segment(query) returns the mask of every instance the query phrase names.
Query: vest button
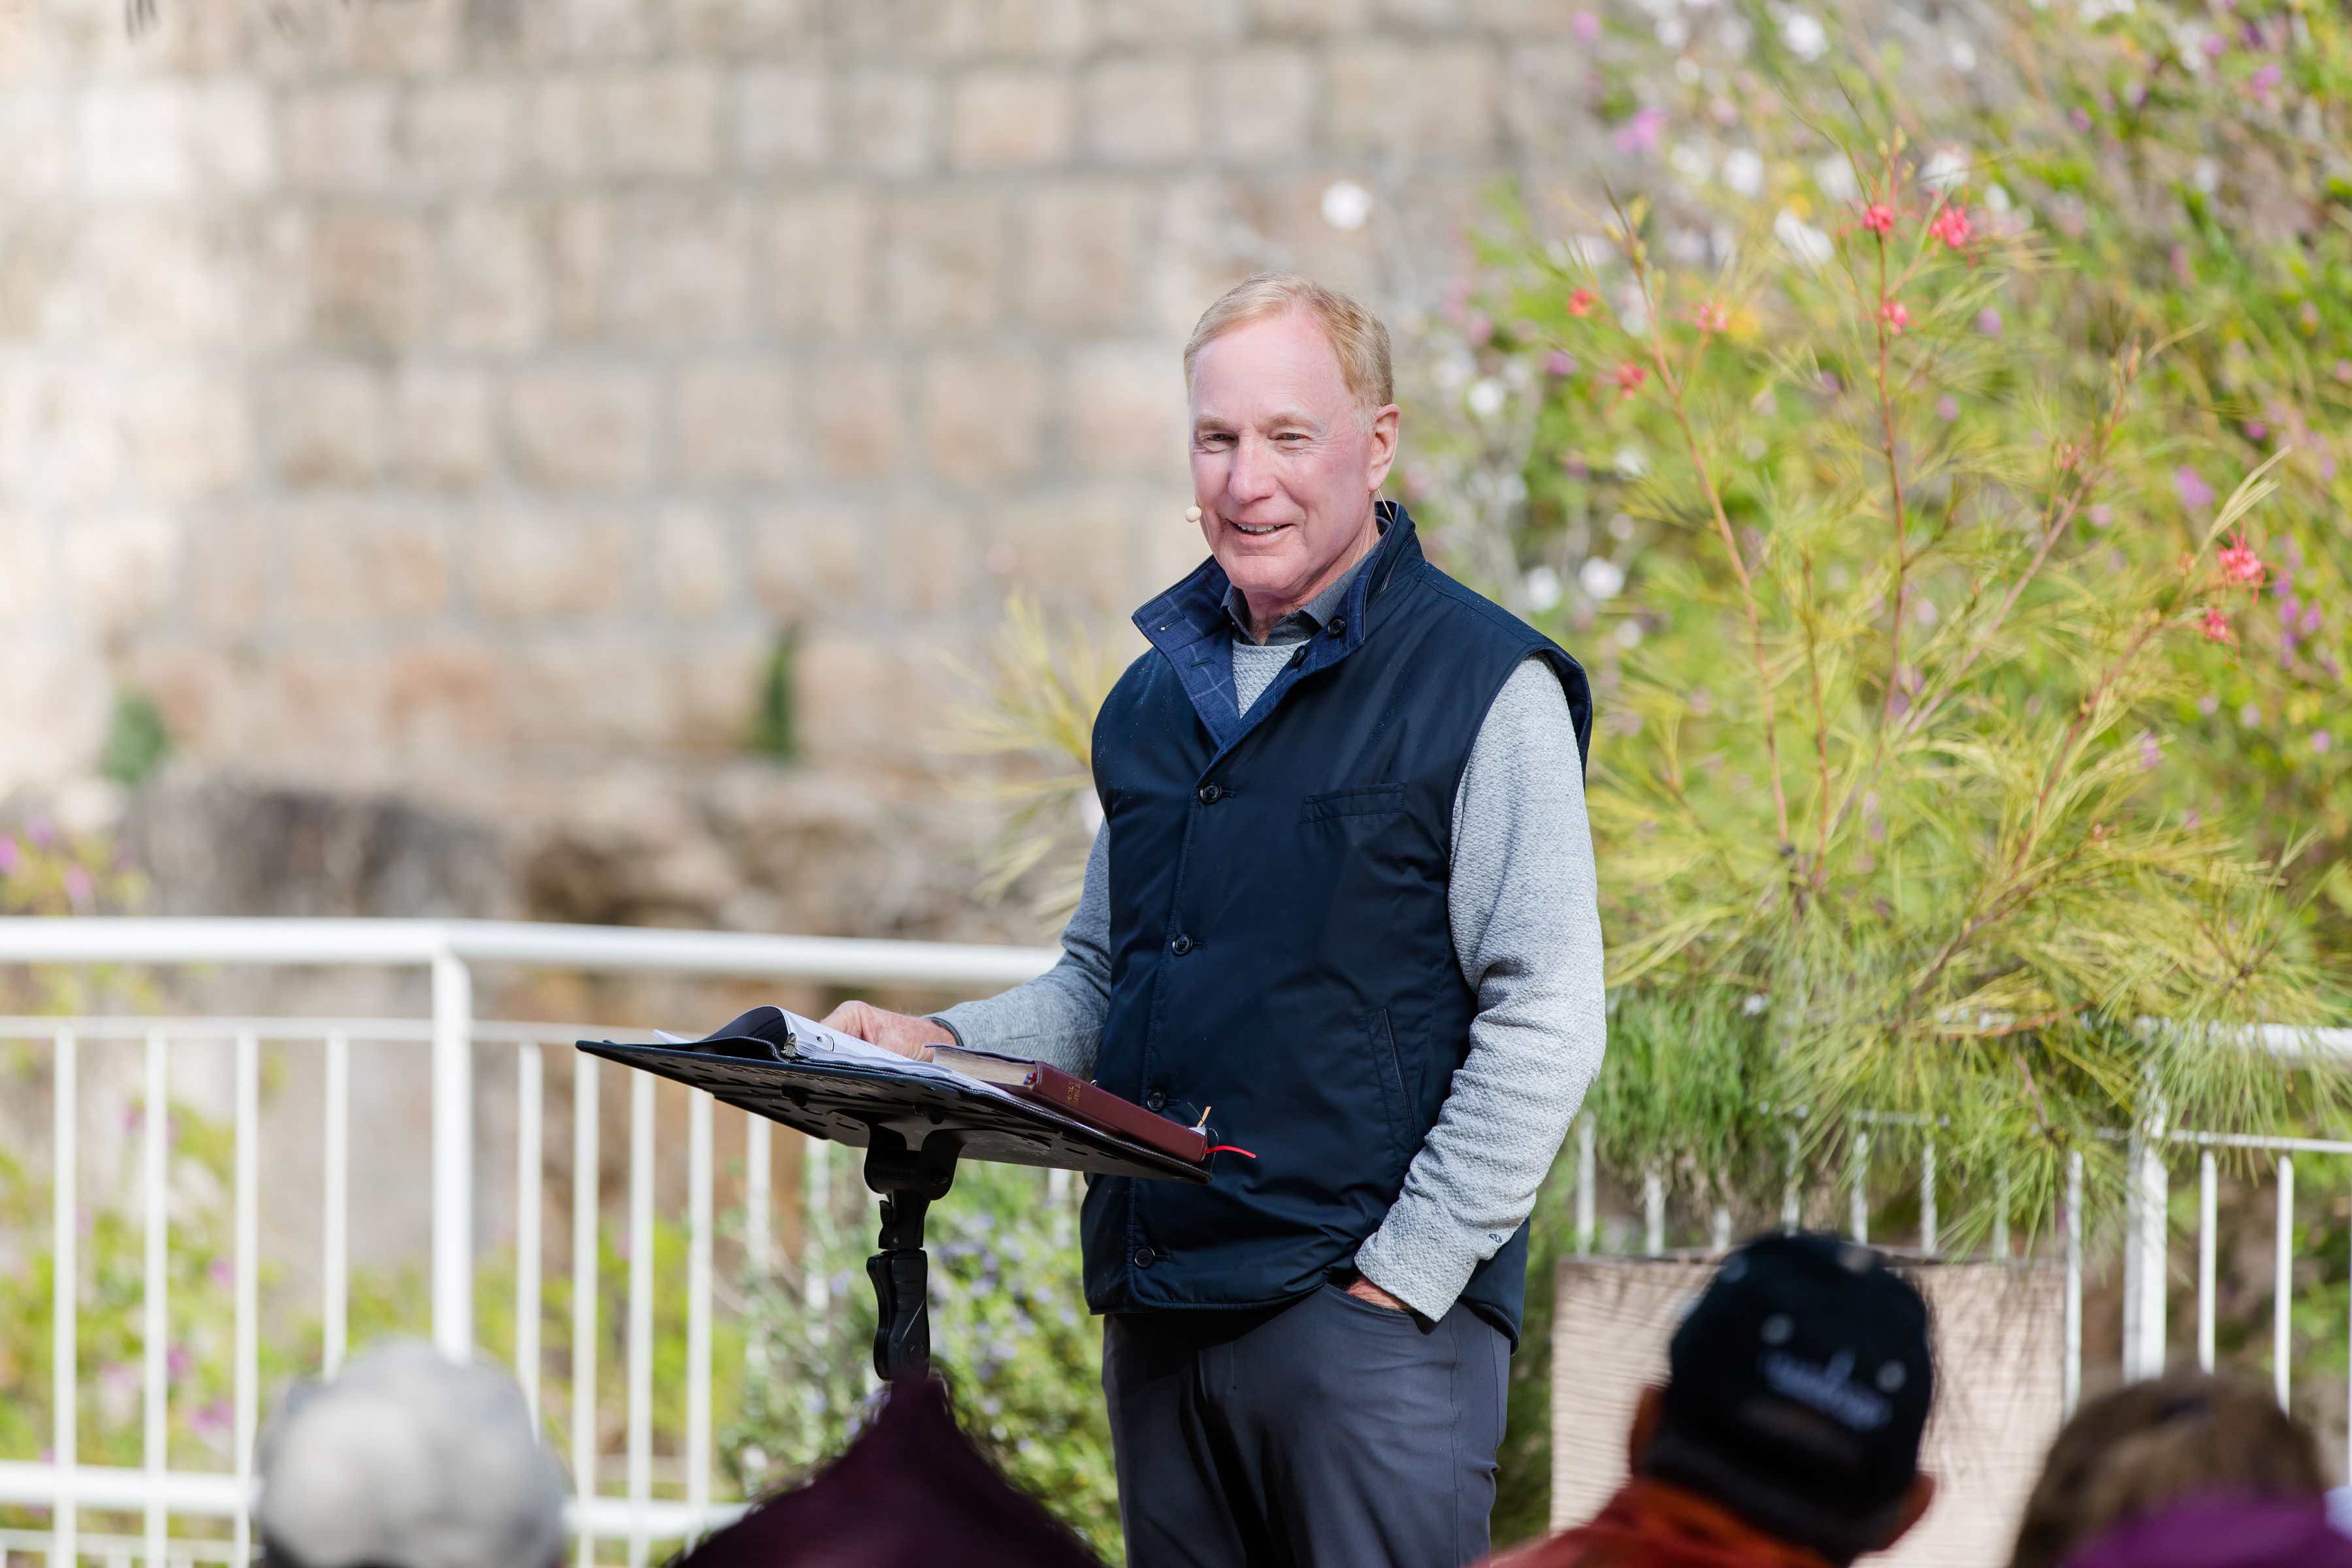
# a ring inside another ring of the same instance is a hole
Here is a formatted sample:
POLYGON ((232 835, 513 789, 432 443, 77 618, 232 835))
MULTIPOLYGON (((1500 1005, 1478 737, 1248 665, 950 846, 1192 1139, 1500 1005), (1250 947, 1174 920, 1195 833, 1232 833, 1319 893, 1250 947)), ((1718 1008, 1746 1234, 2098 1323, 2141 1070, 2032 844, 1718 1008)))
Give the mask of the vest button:
POLYGON ((1180 934, 1171 942, 1171 951, 1177 956, 1186 955, 1193 949, 1194 944, 1189 936, 1180 934))
POLYGON ((1223 797, 1223 792, 1219 784, 1213 783, 1202 786, 1197 793, 1197 797, 1200 803, 1205 805, 1214 804, 1223 797))
POLYGON ((1344 636, 1347 625, 1346 616, 1336 615, 1328 624, 1328 633, 1335 637, 1344 636))
POLYGON ((1139 1268, 1149 1268, 1155 1260, 1156 1255, 1150 1247, 1138 1247, 1131 1255, 1131 1262, 1134 1267, 1139 1268))
POLYGON ((1154 1090, 1149 1096, 1146 1101, 1146 1108, 1155 1113, 1163 1112, 1168 1103, 1168 1098, 1164 1092, 1154 1090))

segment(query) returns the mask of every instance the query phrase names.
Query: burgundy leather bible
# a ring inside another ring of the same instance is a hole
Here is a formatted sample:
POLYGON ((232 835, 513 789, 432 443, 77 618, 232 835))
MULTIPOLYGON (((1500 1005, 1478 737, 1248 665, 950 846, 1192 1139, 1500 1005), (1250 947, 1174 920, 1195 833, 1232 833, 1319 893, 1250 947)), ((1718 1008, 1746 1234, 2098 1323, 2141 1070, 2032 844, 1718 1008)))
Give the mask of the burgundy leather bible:
POLYGON ((1204 1163, 1208 1150, 1205 1134, 1159 1115, 1059 1068, 1045 1063, 943 1045, 935 1048, 937 1063, 1055 1108, 1104 1130, 1140 1142, 1173 1157, 1195 1163, 1204 1163))

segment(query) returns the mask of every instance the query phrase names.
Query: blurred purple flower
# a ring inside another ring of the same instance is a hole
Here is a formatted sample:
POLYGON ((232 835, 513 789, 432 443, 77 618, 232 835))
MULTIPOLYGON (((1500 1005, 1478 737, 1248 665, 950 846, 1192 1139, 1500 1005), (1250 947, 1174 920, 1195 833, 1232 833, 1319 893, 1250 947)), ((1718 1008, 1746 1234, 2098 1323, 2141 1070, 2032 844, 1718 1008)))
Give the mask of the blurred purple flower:
POLYGON ((2173 477, 2177 494, 2184 506, 2193 511, 2203 510, 2213 503, 2216 494, 2210 486, 2195 468, 2185 465, 2176 469, 2173 477))
POLYGON ((1467 316, 1464 327, 1465 334, 1473 345, 1482 346, 1491 341, 1494 331, 1493 324, 1490 318, 1482 312, 1473 312, 1467 316))
POLYGON ((2315 635, 2324 624, 2324 616, 2319 605, 2315 603, 2306 605, 2298 626, 2299 633, 2306 637, 2315 635))
POLYGON ((2226 36, 2219 32, 2206 35, 2202 42, 2203 51, 2210 59, 2218 59, 2228 51, 2229 41, 2226 36))
POLYGON ((192 1366, 193 1361, 191 1353, 184 1344, 174 1343, 167 1349, 166 1364, 167 1377, 175 1382, 186 1377, 192 1366))
POLYGON ((2325 754, 2332 749, 2332 735, 2328 731, 2323 729, 2313 731, 2310 742, 2312 749, 2315 752, 2325 754))
POLYGON ((2268 62, 2259 68, 2251 79, 2251 85, 2257 95, 2267 100, 2281 84, 2284 74, 2283 68, 2277 62, 2268 62))
POLYGON ((2003 319, 1998 309, 1989 306, 1979 311, 1976 319, 1977 329, 1982 335, 1997 338, 2002 335, 2004 328, 2003 319))
POLYGON ((209 1438, 226 1434, 230 1426, 231 1411, 226 1401, 215 1400, 202 1406, 190 1415, 190 1426, 198 1436, 209 1438))
POLYGON ((20 851, 18 844, 14 835, 0 835, 0 877, 11 874, 16 869, 20 862, 20 851))
POLYGON ((2269 434, 2268 426, 2260 420, 2247 420, 2242 426, 2243 433, 2248 439, 2259 443, 2266 440, 2269 434))
POLYGON ((53 847, 58 840, 54 825, 47 818, 37 816, 28 820, 25 829, 25 837, 35 848, 47 849, 53 847))
POLYGON ((2339 358, 2333 366, 2333 374, 2339 383, 2352 384, 2352 358, 2339 358))
POLYGON ((89 872, 82 866, 75 865, 68 868, 63 876, 63 887, 68 899, 76 905, 89 902, 94 892, 94 884, 89 872))
POLYGON ((2144 731, 2137 736, 2141 764, 2145 770, 2153 771, 2160 765, 2162 759, 2162 744, 2152 732, 2144 731))
POLYGON ((1563 377, 1573 375, 1578 368, 1578 362, 1574 356, 1562 350, 1553 350, 1546 356, 1545 366, 1548 373, 1555 376, 1563 377))
POLYGON ((2088 132, 2092 128, 2093 122, 2092 118, 2087 110, 2079 106, 2070 110, 2068 119, 2071 124, 2078 132, 2088 132))
POLYGON ((215 1289, 227 1289, 233 1281, 233 1268, 231 1261, 226 1257, 214 1258, 208 1268, 206 1277, 215 1289))
POLYGON ((1936 411, 1938 417, 1946 422, 1951 422, 1958 418, 1960 411, 1957 399, 1948 393, 1940 397, 1936 405, 1936 411))
POLYGON ((2183 827, 2195 828, 2201 823, 2201 814, 2194 807, 2185 810, 2182 818, 2183 827))
POLYGON ((1630 119, 1614 132, 1612 142, 1617 152, 1626 154, 1646 153, 1655 151, 1667 121, 1665 110, 1654 107, 1644 107, 1635 111, 1630 119))
POLYGON ((1595 12, 1581 11, 1575 14, 1571 25, 1576 37, 1581 41, 1589 44, 1598 40, 1602 31, 1601 20, 1595 12))
POLYGON ((2087 516, 2092 526, 2098 529, 2105 529, 2110 526, 2113 521, 2112 508, 2105 503, 2099 503, 2090 508, 2087 516))

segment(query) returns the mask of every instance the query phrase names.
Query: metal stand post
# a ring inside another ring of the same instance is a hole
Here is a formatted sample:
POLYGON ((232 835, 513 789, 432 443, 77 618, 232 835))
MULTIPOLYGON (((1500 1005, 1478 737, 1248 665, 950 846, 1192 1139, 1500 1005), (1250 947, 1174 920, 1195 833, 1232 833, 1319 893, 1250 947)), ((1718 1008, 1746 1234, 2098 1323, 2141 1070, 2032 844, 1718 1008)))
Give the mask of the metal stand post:
POLYGON ((879 1125, 872 1130, 864 1171, 866 1185, 883 1197, 879 1250, 866 1266, 877 1295, 878 1311, 873 1364, 885 1383, 908 1373, 919 1373, 929 1363, 928 1258, 922 1248, 925 1218, 930 1202, 946 1194, 952 1183, 961 1142, 951 1134, 933 1133, 915 1151, 896 1130, 879 1125))

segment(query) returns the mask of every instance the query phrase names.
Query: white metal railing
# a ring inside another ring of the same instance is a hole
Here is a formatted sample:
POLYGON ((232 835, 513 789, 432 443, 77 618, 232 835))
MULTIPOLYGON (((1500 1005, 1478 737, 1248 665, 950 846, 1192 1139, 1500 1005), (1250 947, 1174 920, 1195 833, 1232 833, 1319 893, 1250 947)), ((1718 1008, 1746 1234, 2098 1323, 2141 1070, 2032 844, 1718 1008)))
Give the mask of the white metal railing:
MULTIPOLYGON (((430 973, 430 1019, 0 1018, 0 1039, 47 1044, 52 1060, 53 1426, 50 1456, 37 1461, 0 1457, 0 1503, 48 1507, 47 1560, 59 1568, 83 1561, 85 1544, 108 1561, 127 1561, 123 1538, 78 1538, 83 1510, 141 1515, 140 1559, 147 1563, 248 1560, 252 1448, 258 1420, 260 1066, 263 1045, 322 1052, 321 1370, 333 1371, 348 1348, 352 1047, 427 1045, 430 1089, 430 1319, 433 1340, 451 1354, 474 1351, 475 1055, 477 1045, 514 1050, 516 1102, 514 1368, 539 1411, 545 1044, 573 1058, 572 1522, 583 1564, 594 1563, 597 1540, 625 1540, 631 1564, 642 1566, 653 1542, 690 1537, 736 1511, 714 1500, 712 1430, 715 1101, 694 1094, 688 1107, 688 1323, 684 1501, 653 1496, 655 1079, 630 1074, 624 1493, 602 1490, 598 1415, 599 1063, 568 1049, 572 1038, 613 1029, 486 1022, 473 1016, 473 963, 928 987, 1003 988, 1043 971, 1055 955, 1045 949, 459 921, 15 919, 0 921, 0 963, 414 966, 430 973), (226 1473, 174 1469, 167 1464, 170 1217, 168 1127, 173 1047, 208 1038, 231 1047, 232 1468, 226 1473), (80 1211, 78 1089, 85 1044, 143 1043, 139 1185, 142 1209, 142 1466, 84 1465, 78 1426, 80 1211), (178 1514, 226 1522, 228 1542, 194 1543, 169 1538, 168 1522, 178 1514)), ((773 1263, 769 1184, 770 1122, 745 1115, 747 1243, 754 1268, 773 1263)), ((28 1532, 5 1531, 10 1550, 28 1532)))
MULTIPOLYGON (((2288 1405, 2293 1387, 2297 1155, 2352 1159, 2352 1140, 2273 1136, 2162 1129, 2132 1136, 2118 1251, 2123 1274, 2120 1374, 2128 1380, 2158 1375, 2170 1363, 2167 1303, 2178 1277, 2172 1268, 2168 1151, 2196 1151, 2199 1189, 2194 1270, 2196 1364, 2209 1372, 2216 1366, 2216 1305, 2220 1228, 2217 1150, 2273 1155, 2274 1213, 2272 1251, 2271 1377, 2280 1405, 2288 1405)), ((2062 1398, 2071 1411, 2083 1387, 2085 1235, 2083 1156, 2070 1158, 2065 1188, 2051 1220, 2063 1262, 2062 1398)), ((1579 1252, 1591 1253, 1602 1233, 1595 1126, 1585 1117, 1579 1122, 1574 1230, 1579 1252)), ((1844 1233, 1868 1241, 1874 1199, 1868 1185, 1871 1134, 1864 1129, 1851 1138, 1844 1233)), ((1931 1137, 1921 1142, 1916 1183, 1919 1251, 1939 1255, 1937 1145, 1931 1137)), ((1663 1176, 1652 1171, 1642 1179, 1638 1253, 1658 1257, 1667 1252, 1667 1191, 1663 1176)), ((1790 1172, 1781 1198, 1780 1223, 1791 1230, 1805 1222, 1804 1193, 1795 1173, 1797 1134, 1791 1130, 1790 1172)), ((1985 1257, 2013 1258, 2003 1179, 1985 1257)), ((2297 1041, 2317 1040, 2328 1059, 2344 1059, 2348 1030, 2294 1031, 2297 1041)), ((1708 1218, 1709 1245, 1720 1249, 1731 1234, 1731 1212, 1718 1205, 1708 1218)), ((2347 1289, 2346 1409, 2352 1413, 2352 1291, 2347 1289)), ((2352 1414, 2343 1430, 2347 1481, 2352 1481, 2352 1414)))
MULTIPOLYGON (((715 1497, 712 1434, 716 1102, 691 1095, 687 1118, 687 1377, 682 1500, 654 1496, 653 1407, 656 1080, 628 1073, 625 1230, 628 1247, 620 1492, 605 1491, 598 1389, 600 1193, 600 1063, 568 1048, 583 1027, 479 1020, 473 1016, 473 964, 986 990, 1019 983, 1050 964, 1053 950, 499 922, 402 920, 0 920, 0 963, 395 966, 424 970, 431 983, 429 1018, 0 1018, 0 1039, 47 1044, 54 1061, 55 1426, 50 1458, 0 1458, 0 1503, 50 1508, 49 1563, 131 1562, 129 1537, 79 1537, 80 1510, 139 1514, 138 1559, 149 1564, 247 1561, 252 1438, 258 1419, 260 1075, 264 1050, 317 1050, 321 1064, 320 1315, 323 1370, 338 1366, 349 1345, 352 1051, 425 1047, 431 1093, 429 1265, 431 1334, 448 1352, 474 1349, 478 1124, 473 1097, 477 1048, 513 1053, 515 1370, 539 1412, 548 1047, 555 1047, 572 1072, 571 1516, 583 1568, 594 1563, 599 1541, 625 1542, 630 1563, 642 1566, 653 1542, 688 1538, 734 1511, 715 1497), (170 1221, 167 1120, 174 1047, 209 1040, 228 1046, 232 1131, 233 1461, 226 1471, 176 1470, 167 1464, 170 1221), (81 1464, 75 1382, 78 1343, 77 1088, 85 1048, 114 1048, 142 1047, 142 1464, 134 1468, 81 1464), (169 1521, 183 1514, 227 1525, 226 1542, 173 1540, 169 1521)), ((2288 1391, 2294 1156, 2352 1155, 2352 1142, 2267 1139, 2172 1130, 2135 1147, 2135 1200, 2125 1227, 2127 1375, 2162 1366, 2168 1258, 2163 1148, 2195 1149, 2200 1157, 2197 1352, 2211 1364, 2216 1257, 2213 1151, 2233 1146, 2279 1156, 2274 1367, 2282 1399, 2288 1391)), ((757 1273, 775 1265, 769 1181, 772 1124, 742 1116, 746 1262, 757 1273)), ((2067 1395, 2080 1388, 2084 1262, 2079 1161, 2063 1213, 2067 1395)), ((1584 1246, 1596 1237, 1599 1178, 1589 1127, 1579 1152, 1575 1218, 1584 1246)), ((2272 1044, 2282 1051, 2352 1059, 2352 1032, 2284 1030, 2272 1044)), ((1917 1174, 1922 1246, 1939 1243, 1934 1146, 1927 1143, 1917 1174)), ((1846 1180, 1849 1230, 1867 1238, 1867 1130, 1846 1180)), ((1642 1245, 1665 1247, 1667 1189, 1654 1177, 1643 1184, 1642 1245)), ((1802 1219, 1806 1195, 1792 1179, 1780 1197, 1786 1223, 1802 1219)), ((1728 1213, 1710 1216, 1709 1241, 1728 1239, 1728 1213)), ((0 1531, 0 1550, 18 1550, 30 1532, 0 1531)), ((823 1280, 804 1283, 813 1310, 824 1307, 823 1280)), ((2005 1218, 1990 1237, 1997 1254, 2010 1253, 2005 1218)), ((806 1166, 820 1189, 829 1166, 806 1166)))

